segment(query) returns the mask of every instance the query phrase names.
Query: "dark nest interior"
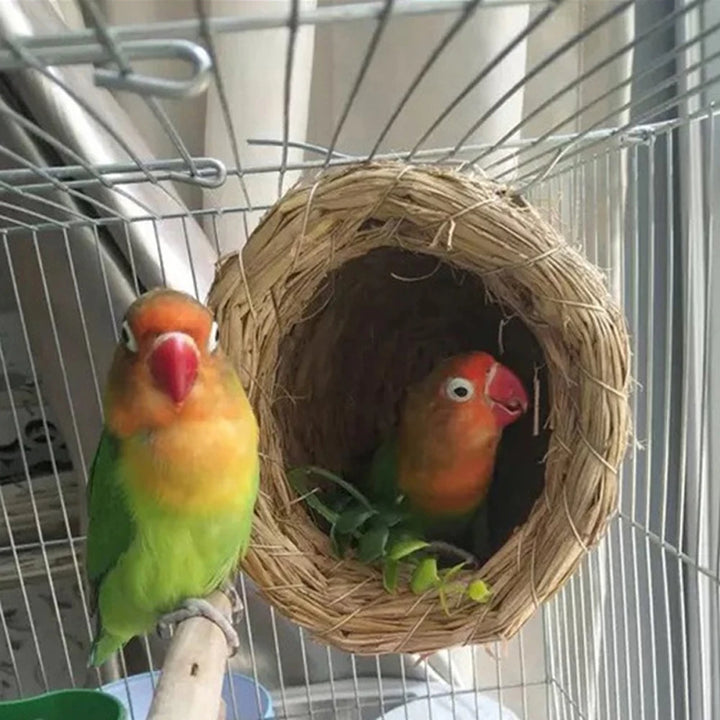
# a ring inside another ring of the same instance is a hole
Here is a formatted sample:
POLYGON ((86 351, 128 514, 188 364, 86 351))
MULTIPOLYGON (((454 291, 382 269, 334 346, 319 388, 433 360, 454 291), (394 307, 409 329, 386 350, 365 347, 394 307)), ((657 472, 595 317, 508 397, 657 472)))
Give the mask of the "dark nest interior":
POLYGON ((424 377, 438 361, 455 354, 476 350, 489 352, 520 376, 531 400, 530 409, 520 420, 505 429, 498 452, 494 478, 488 498, 492 554, 500 548, 516 528, 524 523, 543 488, 549 433, 535 418, 548 418, 548 388, 544 358, 537 340, 519 318, 492 301, 479 277, 428 255, 383 246, 348 262, 329 275, 305 311, 303 318, 281 341, 276 379, 283 397, 274 406, 286 467, 314 464, 342 475, 373 451, 396 423, 405 388, 424 377))

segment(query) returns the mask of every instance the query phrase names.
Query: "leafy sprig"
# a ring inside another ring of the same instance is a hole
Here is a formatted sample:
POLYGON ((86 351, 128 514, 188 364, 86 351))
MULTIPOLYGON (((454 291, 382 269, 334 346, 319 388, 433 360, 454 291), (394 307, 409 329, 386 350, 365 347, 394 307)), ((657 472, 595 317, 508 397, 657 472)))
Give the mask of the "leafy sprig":
MULTIPOLYGON (((469 558, 447 569, 439 569, 436 554, 436 544, 426 541, 414 520, 404 497, 399 495, 392 503, 373 503, 353 485, 334 473, 316 466, 305 466, 292 469, 287 473, 289 482, 309 508, 322 517, 329 526, 329 537, 334 551, 341 559, 351 551, 360 562, 377 565, 382 569, 383 585, 387 593, 396 593, 400 581, 401 567, 405 564, 410 570, 409 590, 418 595, 434 589, 438 591, 441 604, 446 613, 450 614, 448 599, 452 597, 466 597, 478 603, 488 603, 492 591, 485 582, 478 579, 465 586, 455 580, 460 571, 469 564, 469 558), (322 490, 309 482, 313 475, 333 483, 336 492, 322 490)), ((448 549, 447 543, 436 543, 448 549)))

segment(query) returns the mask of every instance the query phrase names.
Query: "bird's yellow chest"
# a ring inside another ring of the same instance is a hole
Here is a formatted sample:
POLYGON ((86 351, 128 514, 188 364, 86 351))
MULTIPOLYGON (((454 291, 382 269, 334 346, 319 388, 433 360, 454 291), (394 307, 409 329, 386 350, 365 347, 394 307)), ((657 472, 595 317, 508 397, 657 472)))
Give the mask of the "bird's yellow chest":
POLYGON ((122 455, 126 473, 134 490, 167 508, 183 512, 209 512, 243 503, 252 488, 257 470, 257 427, 253 421, 233 418, 208 421, 194 421, 172 424, 164 428, 133 437, 125 441, 122 455))

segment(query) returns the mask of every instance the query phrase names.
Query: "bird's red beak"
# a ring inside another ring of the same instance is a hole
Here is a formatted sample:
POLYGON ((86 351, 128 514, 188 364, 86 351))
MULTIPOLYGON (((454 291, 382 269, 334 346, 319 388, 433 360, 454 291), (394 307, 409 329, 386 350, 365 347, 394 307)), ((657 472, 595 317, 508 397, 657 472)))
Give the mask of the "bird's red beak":
POLYGON ((490 369, 487 376, 485 394, 490 403, 497 422, 502 429, 516 420, 524 414, 528 407, 528 396, 520 380, 514 373, 504 366, 496 362, 490 369))
POLYGON ((177 404, 182 403, 188 395, 197 377, 199 360, 199 353, 193 339, 185 333, 177 332, 170 332, 157 337, 149 357, 149 365, 153 378, 160 388, 177 404))

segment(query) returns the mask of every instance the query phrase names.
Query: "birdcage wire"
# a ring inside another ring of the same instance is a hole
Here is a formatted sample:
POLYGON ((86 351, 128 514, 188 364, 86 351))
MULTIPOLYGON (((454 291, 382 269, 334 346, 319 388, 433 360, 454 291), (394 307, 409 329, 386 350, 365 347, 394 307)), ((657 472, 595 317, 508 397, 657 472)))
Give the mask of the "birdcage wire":
MULTIPOLYGON (((115 162, 93 162, 24 108, 0 104, 0 113, 52 151, 31 159, 0 143, 0 154, 17 165, 0 171, 0 232, 9 279, 7 293, 20 319, 20 346, 27 358, 44 437, 49 437, 58 394, 69 411, 63 429, 78 467, 61 472, 55 448, 48 443, 50 473, 35 477, 20 442, 23 482, 0 487, 3 528, 0 558, 0 614, 9 667, 4 686, 11 697, 84 682, 84 655, 91 629, 82 576, 82 533, 77 524, 88 455, 74 410, 87 402, 100 411, 99 339, 85 315, 102 313, 110 339, 115 339, 123 301, 144 286, 166 280, 169 245, 162 235, 167 222, 177 222, 193 290, 200 295, 204 280, 196 278, 194 234, 187 222, 203 223, 216 255, 221 252, 219 221, 235 217, 247 238, 250 213, 269 209, 272 201, 252 202, 247 179, 277 174, 277 196, 287 189, 287 175, 370 159, 444 163, 517 184, 600 267, 611 269, 633 334, 633 405, 637 437, 623 469, 619 511, 604 541, 588 557, 560 594, 540 608, 540 633, 528 627, 504 647, 494 646, 490 673, 476 650, 468 653, 472 683, 460 682, 461 661, 452 652, 440 653, 439 672, 425 664, 415 673, 412 657, 397 657, 398 674, 392 678, 377 657, 357 670, 362 661, 327 648, 319 652, 303 628, 293 628, 300 650, 301 682, 285 683, 286 670, 298 659, 283 649, 281 621, 273 609, 253 605, 246 577, 239 581, 246 612, 242 629, 249 676, 268 684, 268 663, 275 665, 274 703, 278 717, 376 717, 410 698, 448 698, 454 718, 467 697, 479 718, 479 692, 492 695, 522 718, 701 718, 718 712, 717 679, 720 657, 712 631, 719 629, 720 537, 709 493, 711 329, 715 288, 711 257, 716 223, 712 199, 717 197, 717 111, 709 92, 718 90, 717 54, 704 49, 720 35, 720 22, 711 22, 710 0, 683 1, 560 87, 493 142, 471 142, 472 132, 567 50, 577 47, 623 12, 636 11, 643 1, 597 2, 603 14, 540 60, 479 117, 472 128, 448 147, 420 147, 474 88, 482 85, 492 68, 487 65, 442 110, 423 134, 395 152, 379 150, 396 120, 470 20, 487 9, 523 5, 519 0, 383 1, 305 7, 295 0, 267 16, 214 15, 208 3, 198 1, 193 18, 114 27, 90 0, 82 0, 88 29, 2 34, 0 71, 33 69, 72 96, 79 109, 95 119, 126 157, 115 162), (301 27, 353 23, 374 19, 375 26, 325 145, 293 139, 289 123, 296 40, 301 27), (280 28, 288 29, 280 138, 239 137, 214 39, 280 28), (341 137, 389 25, 415 17, 453 18, 414 76, 363 153, 345 152, 341 137), (140 156, 56 69, 99 61, 109 85, 138 93, 167 137, 174 155, 154 158, 140 156), (219 95, 233 162, 193 155, 164 104, 171 98, 199 92, 206 81, 219 95), (585 101, 532 137, 515 137, 557 101, 629 51, 683 24, 687 35, 677 34, 670 48, 650 58, 646 67, 585 101), (138 59, 182 52, 181 59, 193 63, 194 76, 183 86, 161 77, 148 86, 132 84, 138 59), (80 393, 65 359, 59 312, 77 316, 93 388, 80 393), (703 168, 692 179, 699 193, 691 209, 681 191, 678 157, 692 134, 708 139, 703 168), (237 182, 242 189, 242 204, 188 207, 168 181, 207 189, 237 182), (581 129, 571 128, 603 100, 672 66, 673 70, 639 97, 633 96, 581 129), (49 314, 50 346, 60 370, 49 378, 47 361, 35 359, 30 298, 49 314), (50 284, 59 269, 43 260, 46 245, 59 242, 71 279, 70 305, 59 306, 50 284), (18 240, 28 243, 40 273, 30 295, 10 248, 18 240), (692 210, 700 216, 700 257, 687 257, 681 223, 692 210), (244 143, 280 147, 280 161, 241 163, 244 143), (591 218, 602 207, 608 233, 622 238, 620 257, 613 259, 591 218), (129 267, 122 293, 115 291, 113 254, 122 252, 129 267), (94 248, 96 268, 75 267, 79 242, 94 248), (150 184, 169 199, 163 208, 132 190, 150 184), (693 377, 686 355, 693 344, 702 346, 700 378, 693 377), (139 252, 133 232, 147 226, 154 248, 139 252), (263 611, 269 625, 262 665, 256 655, 263 611), (541 647, 543 668, 528 667, 527 647, 541 647), (327 663, 327 682, 312 681, 319 656, 327 663), (690 323, 697 298, 702 309, 699 328, 690 323), (38 580, 49 594, 48 613, 38 611, 43 600, 38 580), (307 159, 290 161, 289 150, 304 148, 307 159), (91 309, 85 300, 90 284, 99 290, 91 309), (79 595, 57 588, 70 577, 79 595), (155 253, 155 270, 143 273, 142 264, 155 253), (30 634, 29 653, 13 633, 30 634), (626 171, 626 188, 607 182, 626 171), (666 204, 664 226, 659 231, 660 197, 666 204), (654 300, 664 297, 663 313, 656 313, 654 300), (350 673, 337 673, 347 661, 350 673)), ((492 60, 496 65, 547 22, 564 2, 530 1, 536 15, 492 60)), ((24 433, 11 382, 4 336, 0 336, 0 361, 12 424, 19 439, 24 433)), ((157 649, 144 642, 148 668, 158 669, 157 649)))

